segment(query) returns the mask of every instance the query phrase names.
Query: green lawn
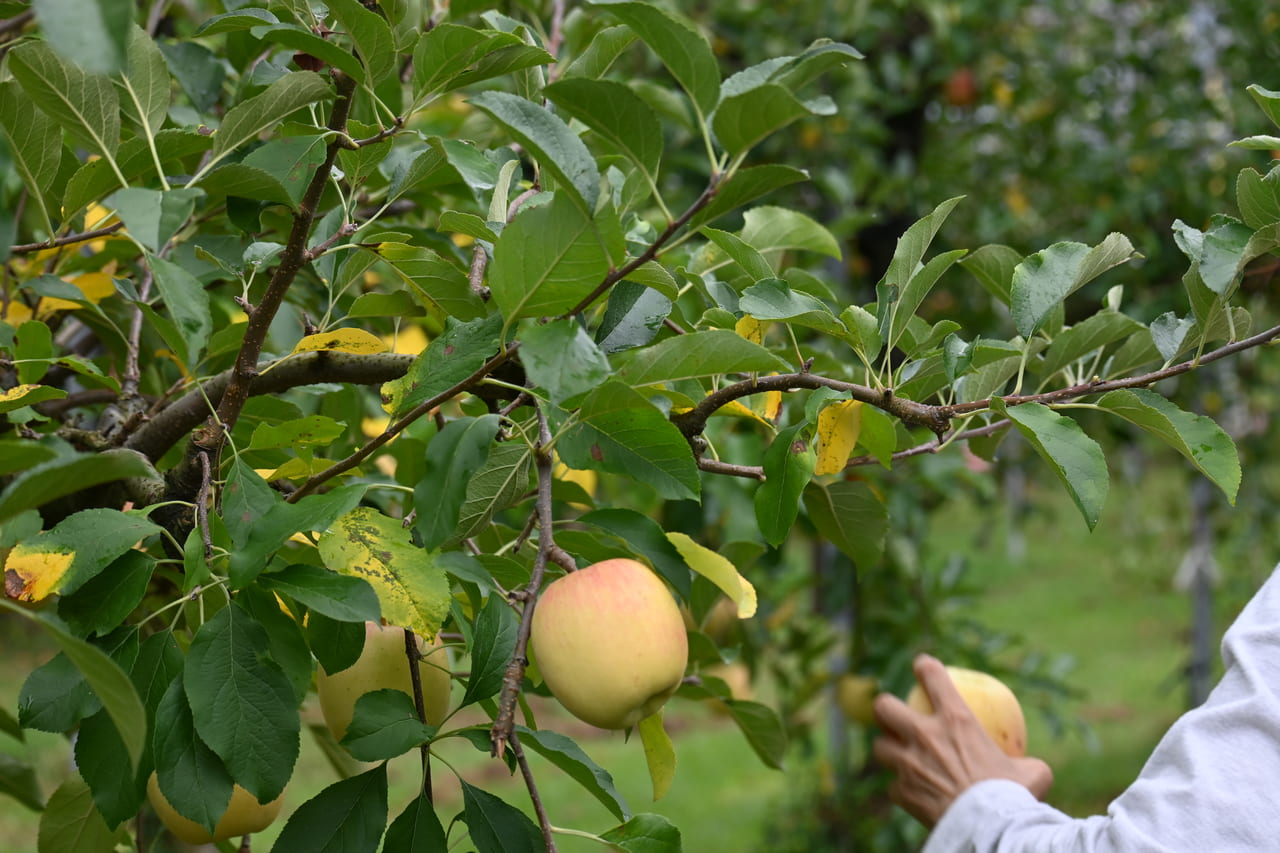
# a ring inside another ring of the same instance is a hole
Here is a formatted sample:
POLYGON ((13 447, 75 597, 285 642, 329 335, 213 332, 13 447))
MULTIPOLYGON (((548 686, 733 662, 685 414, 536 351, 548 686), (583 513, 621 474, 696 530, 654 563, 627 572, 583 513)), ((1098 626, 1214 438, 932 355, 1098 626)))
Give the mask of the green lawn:
MULTIPOLYGON (((979 579, 989 590, 973 614, 995 628, 1023 636, 1033 649, 1073 655, 1077 664, 1069 680, 1086 691, 1082 701, 1069 709, 1092 724, 1097 749, 1076 735, 1053 741, 1042 719, 1031 714, 1031 749, 1054 765, 1057 779, 1052 802, 1074 814, 1096 813, 1135 776, 1155 742, 1182 710, 1185 695, 1176 674, 1182 662, 1189 607, 1169 581, 1185 549, 1186 510, 1179 505, 1180 473, 1135 486, 1114 484, 1108 510, 1092 535, 1064 495, 1047 487, 1033 495, 1034 510, 1025 521, 1028 557, 1020 565, 1003 556, 1004 526, 994 509, 958 504, 937 515, 934 546, 968 552, 979 579)), ((672 704, 668 718, 679 760, 675 783, 663 802, 652 803, 641 745, 617 735, 589 733, 580 740, 585 750, 615 775, 618 787, 635 812, 657 811, 681 828, 687 850, 751 850, 772 804, 787 790, 811 781, 764 768, 731 724, 685 702, 672 704)), ((616 823, 602 806, 535 756, 530 757, 555 824, 600 833, 616 823)), ((7 652, 0 660, 0 701, 13 712, 23 672, 52 653, 42 640, 10 620, 0 622, 0 637, 7 652)), ((463 742, 446 746, 442 755, 466 774, 469 781, 527 808, 522 782, 463 742)), ((35 761, 46 795, 68 771, 69 750, 63 737, 29 732, 25 744, 0 736, 0 750, 35 761)), ((332 772, 304 733, 303 755, 286 801, 286 812, 333 780, 332 772)), ((0 810, 0 853, 33 850, 37 816, 7 800, 0 810)), ((416 756, 408 756, 392 767, 392 811, 396 813, 411 798, 416 778, 416 756)), ((434 764, 437 799, 446 820, 461 811, 461 799, 446 767, 434 764)), ((566 853, 604 849, 592 841, 565 836, 560 840, 566 853)), ((1224 627, 1238 601, 1224 606, 1219 628, 1224 627)), ((557 728, 548 710, 538 722, 557 728)), ((797 761, 790 773, 813 773, 797 761)), ((268 850, 269 831, 254 848, 268 850)))

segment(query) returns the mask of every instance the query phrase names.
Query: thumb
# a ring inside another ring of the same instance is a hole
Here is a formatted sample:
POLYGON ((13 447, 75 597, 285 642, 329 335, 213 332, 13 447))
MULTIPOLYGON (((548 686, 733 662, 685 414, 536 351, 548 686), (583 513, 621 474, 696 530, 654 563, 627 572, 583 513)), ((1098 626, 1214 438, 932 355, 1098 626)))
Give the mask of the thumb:
POLYGON ((1053 772, 1049 765, 1041 759, 1028 757, 1016 759, 1018 779, 1014 780, 1025 786, 1038 799, 1044 799, 1053 784, 1053 772))

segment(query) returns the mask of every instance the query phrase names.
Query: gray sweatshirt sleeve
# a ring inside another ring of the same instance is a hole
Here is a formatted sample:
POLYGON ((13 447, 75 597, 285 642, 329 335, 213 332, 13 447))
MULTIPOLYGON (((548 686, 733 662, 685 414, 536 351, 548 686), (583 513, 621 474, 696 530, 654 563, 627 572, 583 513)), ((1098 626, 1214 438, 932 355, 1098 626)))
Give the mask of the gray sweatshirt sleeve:
POLYGON ((1180 718, 1159 743, 1136 782, 1112 803, 1106 815, 1076 820, 1036 800, 1025 788, 1011 781, 991 780, 974 785, 953 803, 931 834, 923 853, 1197 853, 1249 853, 1280 849, 1280 570, 1278 566, 1223 638, 1224 677, 1203 705, 1180 718))

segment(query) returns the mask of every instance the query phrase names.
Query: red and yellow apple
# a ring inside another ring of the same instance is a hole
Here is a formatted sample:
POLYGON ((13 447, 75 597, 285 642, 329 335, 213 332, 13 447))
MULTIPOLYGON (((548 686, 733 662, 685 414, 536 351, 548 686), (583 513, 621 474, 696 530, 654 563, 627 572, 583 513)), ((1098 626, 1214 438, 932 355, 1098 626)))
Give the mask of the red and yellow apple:
MULTIPOLYGON (((317 688, 323 716, 334 738, 340 741, 346 734, 353 716, 356 702, 365 693, 382 689, 396 689, 413 697, 412 680, 406 653, 403 629, 367 621, 364 647, 357 661, 346 669, 329 675, 321 665, 317 681, 317 688)), ((418 642, 423 658, 419 664, 426 721, 432 725, 439 725, 449 713, 451 679, 446 649, 437 640, 429 645, 419 636, 418 642)))
POLYGON ((531 643, 537 666, 550 691, 569 712, 591 725, 608 729, 627 729, 660 709, 681 684, 687 664, 688 650, 685 628, 677 603, 661 579, 646 566, 632 559, 608 559, 558 579, 545 588, 536 606, 531 627, 531 643))
MULTIPOLYGON (((1019 757, 1026 754, 1026 728, 1024 716, 1016 695, 1003 683, 987 673, 956 667, 946 667, 947 672, 967 705, 984 729, 1008 756, 1019 757)), ((933 714, 933 706, 923 688, 917 684, 908 695, 907 705, 920 713, 933 714)))
POLYGON ((274 821, 280 812, 283 795, 268 803, 259 803, 255 797, 239 785, 234 786, 231 798, 226 810, 215 826, 215 831, 211 835, 204 827, 180 814, 164 796, 159 787, 157 775, 153 772, 148 780, 147 787, 148 798, 157 815, 168 830, 178 839, 189 844, 207 844, 262 831, 274 821))

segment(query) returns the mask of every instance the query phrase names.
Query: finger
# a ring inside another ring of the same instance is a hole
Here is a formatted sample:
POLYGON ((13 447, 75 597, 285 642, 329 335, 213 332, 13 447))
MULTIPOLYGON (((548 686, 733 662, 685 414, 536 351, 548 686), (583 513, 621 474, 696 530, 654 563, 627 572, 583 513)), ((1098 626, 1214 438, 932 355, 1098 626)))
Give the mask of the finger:
POLYGON ((909 707, 900 699, 888 693, 880 693, 873 702, 873 712, 878 725, 887 732, 906 740, 913 739, 924 716, 909 707))
POLYGON ((1019 776, 1019 780, 1038 799, 1044 799, 1053 784, 1053 771, 1047 763, 1037 758, 1022 758, 1017 760, 1019 776))
POLYGON ((888 769, 898 772, 904 761, 907 751, 907 747, 903 742, 891 737, 882 736, 875 739, 872 745, 872 755, 878 763, 888 769))
POLYGON ((921 654, 916 657, 913 663, 913 667, 916 677, 928 696, 936 713, 971 715, 970 711, 943 664, 932 656, 921 654))

